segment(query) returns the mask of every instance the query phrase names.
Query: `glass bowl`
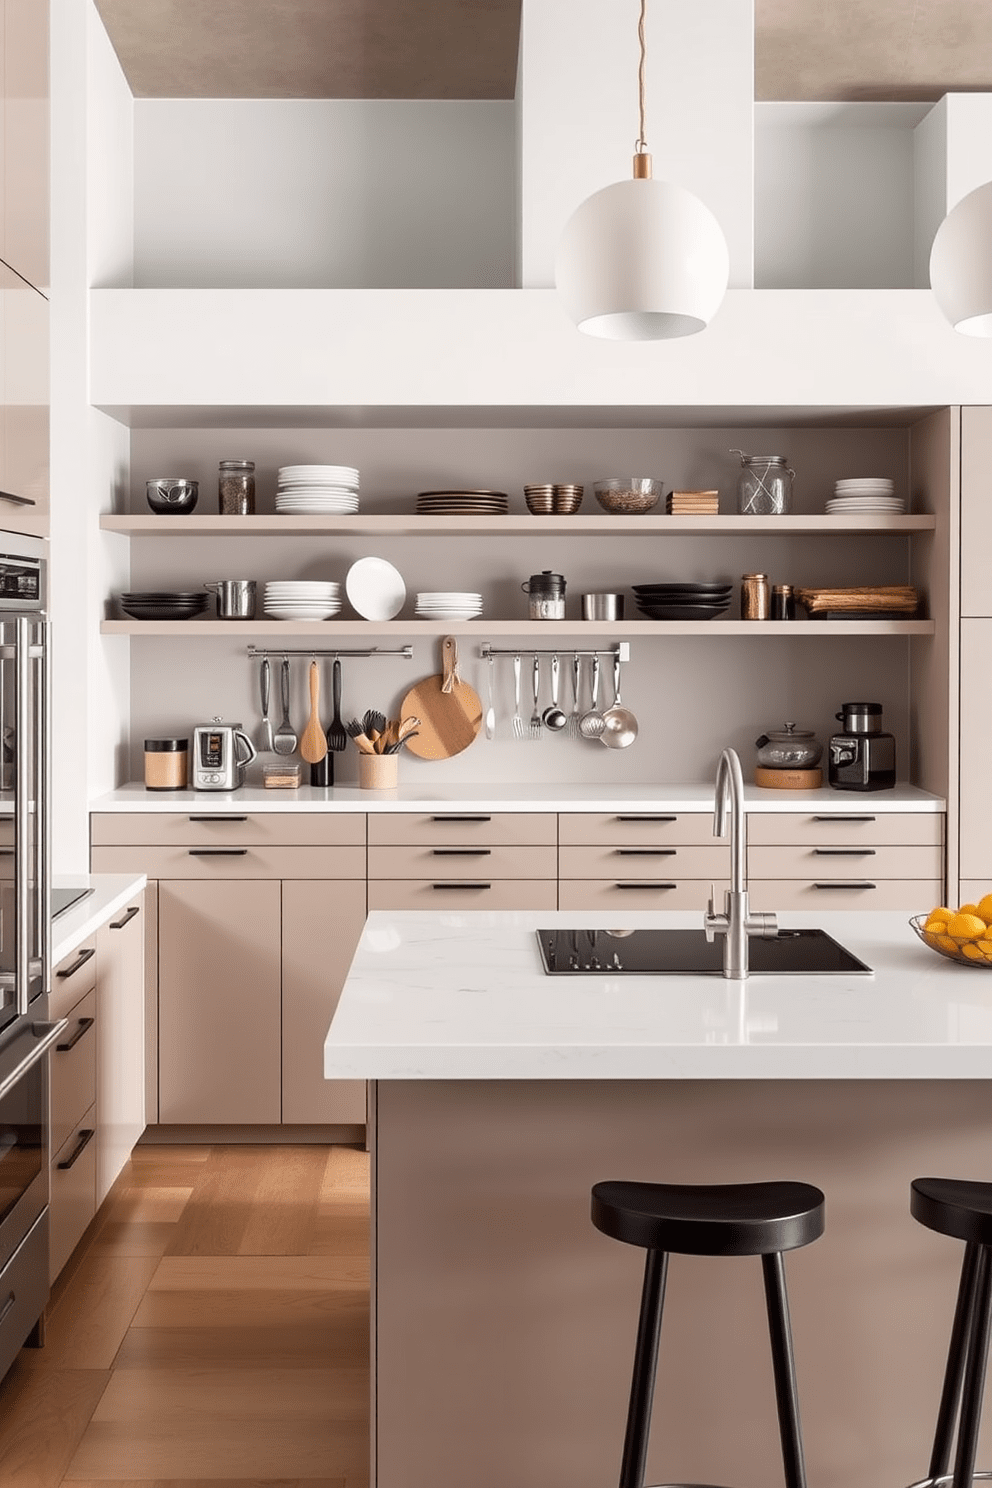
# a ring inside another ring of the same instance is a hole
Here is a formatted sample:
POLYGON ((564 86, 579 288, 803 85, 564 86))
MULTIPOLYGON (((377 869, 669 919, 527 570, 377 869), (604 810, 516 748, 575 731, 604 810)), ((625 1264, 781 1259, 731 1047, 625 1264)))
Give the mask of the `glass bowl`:
POLYGON ((636 477, 617 477, 594 482, 594 491, 597 501, 604 510, 612 514, 638 514, 646 512, 656 506, 663 492, 663 481, 654 478, 636 477))
POLYGON ((945 958, 966 966, 992 969, 992 928, 988 934, 988 939, 975 941, 923 929, 927 915, 919 915, 910 918, 909 923, 920 940, 929 948, 945 958), (987 953, 979 948, 986 945, 990 948, 987 953))

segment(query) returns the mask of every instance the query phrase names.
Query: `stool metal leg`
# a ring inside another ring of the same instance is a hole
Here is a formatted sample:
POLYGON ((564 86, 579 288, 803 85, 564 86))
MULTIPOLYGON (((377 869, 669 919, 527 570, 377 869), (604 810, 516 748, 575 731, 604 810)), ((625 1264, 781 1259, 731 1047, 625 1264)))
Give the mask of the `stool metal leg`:
POLYGON ((669 1255, 663 1251, 647 1250, 628 1413, 619 1484, 619 1488, 643 1488, 663 1308, 669 1255))
POLYGON ((992 1250, 980 1245, 975 1279, 974 1304, 962 1393, 961 1412, 952 1488, 971 1488, 976 1459, 992 1317, 992 1250))
POLYGON ((953 1439, 960 1408, 965 1364, 974 1308, 975 1282, 980 1247, 973 1241, 966 1245, 948 1351, 947 1360, 928 1474, 929 1479, 941 1478, 948 1474, 953 1439))
POLYGON ((784 1260, 780 1251, 762 1255, 762 1262, 785 1479, 788 1488, 806 1488, 806 1479, 792 1341, 785 1281, 784 1260))

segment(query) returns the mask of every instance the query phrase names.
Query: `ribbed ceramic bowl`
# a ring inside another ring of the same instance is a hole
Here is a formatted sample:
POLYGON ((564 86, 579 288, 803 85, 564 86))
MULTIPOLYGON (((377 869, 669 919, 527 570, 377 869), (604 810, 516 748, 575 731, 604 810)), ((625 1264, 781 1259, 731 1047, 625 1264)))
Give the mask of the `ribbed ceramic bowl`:
POLYGON ((594 491, 597 501, 604 510, 612 514, 642 514, 656 506, 663 492, 663 482, 654 478, 634 477, 620 477, 594 482, 594 491))
POLYGON ((909 924, 922 942, 939 955, 966 966, 992 969, 992 928, 987 939, 969 940, 923 929, 927 915, 911 917, 909 924))
POLYGON ((554 514, 559 515, 572 514, 580 508, 584 492, 582 485, 564 484, 535 484, 524 486, 525 501, 529 511, 536 515, 554 514))

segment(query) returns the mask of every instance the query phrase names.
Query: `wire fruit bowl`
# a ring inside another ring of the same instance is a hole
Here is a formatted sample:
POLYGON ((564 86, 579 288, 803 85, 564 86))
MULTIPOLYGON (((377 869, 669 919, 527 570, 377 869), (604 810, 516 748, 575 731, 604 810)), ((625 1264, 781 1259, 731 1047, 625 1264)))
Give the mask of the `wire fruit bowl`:
POLYGON ((985 938, 968 938, 953 936, 943 932, 925 930, 926 914, 910 917, 909 924, 921 941, 932 950, 945 958, 966 966, 992 969, 992 927, 985 938))

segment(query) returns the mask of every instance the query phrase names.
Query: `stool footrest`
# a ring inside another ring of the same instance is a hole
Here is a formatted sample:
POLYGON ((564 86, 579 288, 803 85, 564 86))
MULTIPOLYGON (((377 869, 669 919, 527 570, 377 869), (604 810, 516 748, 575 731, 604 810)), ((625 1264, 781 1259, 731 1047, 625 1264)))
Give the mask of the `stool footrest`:
MULTIPOLYGON (((907 1486, 907 1488, 944 1488, 948 1485, 952 1484, 954 1476, 953 1471, 938 1476, 926 1478, 907 1486)), ((972 1482, 992 1480, 992 1470, 982 1470, 973 1472, 972 1482)))

